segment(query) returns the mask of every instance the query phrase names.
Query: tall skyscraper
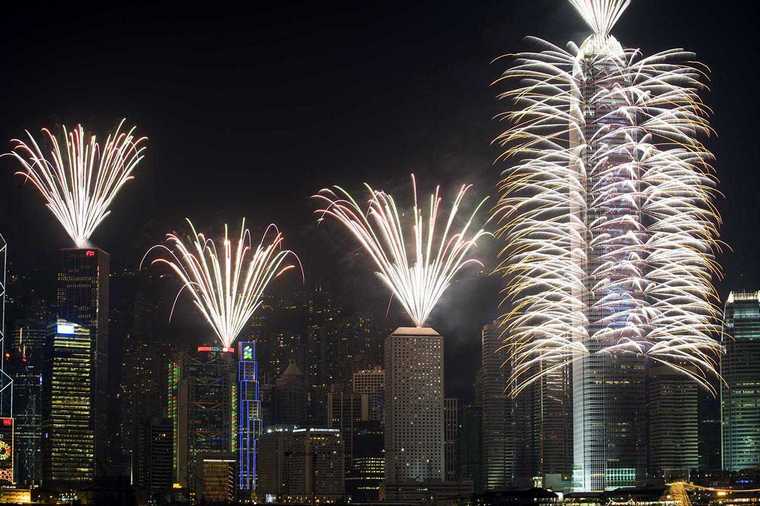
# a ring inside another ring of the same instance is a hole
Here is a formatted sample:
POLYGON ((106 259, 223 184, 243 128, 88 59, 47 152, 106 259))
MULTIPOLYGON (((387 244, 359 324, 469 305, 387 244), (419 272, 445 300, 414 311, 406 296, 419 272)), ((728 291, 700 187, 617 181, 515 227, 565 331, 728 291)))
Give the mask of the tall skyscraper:
POLYGON ((104 474, 109 464, 108 459, 111 436, 107 433, 108 421, 108 409, 111 397, 109 386, 108 356, 109 350, 109 283, 110 257, 108 253, 96 248, 78 249, 62 249, 62 266, 57 278, 57 297, 58 317, 67 321, 87 328, 92 342, 89 348, 92 373, 90 390, 92 397, 92 425, 95 441, 96 474, 104 474))
POLYGON ((96 471, 95 449, 94 410, 92 351, 93 343, 90 328, 61 319, 50 327, 49 339, 50 359, 45 377, 50 379, 43 383, 43 478, 47 487, 81 486, 94 480, 96 471))
POLYGON ((663 478, 668 482, 681 480, 688 481, 690 472, 698 466, 698 440, 699 426, 698 413, 699 403, 698 386, 687 378, 666 367, 658 367, 650 369, 647 381, 647 411, 649 423, 648 436, 649 463, 649 477, 663 478))
POLYGON ((235 364, 233 350, 211 346, 199 346, 196 352, 183 352, 178 354, 170 364, 169 379, 168 413, 173 425, 175 462, 174 469, 176 481, 192 490, 198 490, 202 459, 228 458, 238 444, 234 437, 238 426, 235 411, 237 405, 235 364))
POLYGON ((7 244, 4 237, 0 234, 0 355, 0 404, 0 483, 10 484, 15 482, 14 469, 15 446, 14 441, 13 398, 13 380, 5 371, 5 318, 5 309, 7 280, 6 276, 7 258, 7 244))
POLYGON ((729 296, 725 305, 723 343, 725 350, 721 363, 722 375, 725 381, 721 386, 722 450, 723 469, 729 471, 738 471, 760 465, 760 291, 732 291, 729 296))
POLYGON ((14 373, 14 392, 15 444, 16 480, 19 485, 27 487, 40 486, 42 479, 42 442, 43 396, 43 375, 40 368, 26 364, 14 373))
POLYGON ((241 494, 246 497, 256 490, 256 466, 258 443, 262 428, 262 415, 259 385, 258 363, 256 356, 256 343, 252 341, 239 341, 238 346, 238 393, 239 397, 238 408, 238 480, 237 487, 241 494))
MULTIPOLYGON (((481 338, 480 399, 482 422, 482 466, 484 470, 486 490, 502 490, 512 483, 513 476, 514 452, 512 433, 512 421, 511 404, 507 398, 507 371, 503 366, 507 359, 507 354, 502 342, 499 329, 496 322, 483 326, 481 338)), ((521 438, 528 439, 528 433, 522 433, 521 438)))
POLYGON ((439 481, 444 479, 444 427, 443 368, 443 337, 431 328, 400 327, 387 337, 385 343, 385 446, 386 450, 385 481, 386 490, 393 488, 395 484, 413 481, 439 481))
POLYGON ((499 137, 510 164, 501 183, 502 192, 497 210, 506 247, 500 252, 512 310, 505 316, 514 355, 512 371, 513 395, 543 381, 554 383, 553 374, 571 365, 573 436, 573 490, 596 491, 637 484, 646 477, 646 367, 651 363, 676 368, 707 388, 717 373, 719 346, 713 337, 720 316, 711 279, 718 269, 714 254, 718 247, 718 219, 714 203, 716 179, 711 166, 713 157, 700 140, 711 133, 709 110, 701 100, 705 73, 692 54, 676 49, 645 58, 638 50, 625 49, 610 32, 631 1, 627 0, 569 0, 593 32, 579 45, 570 42, 566 51, 548 42, 537 50, 516 55, 516 64, 504 73, 502 81, 517 84, 501 96, 512 100, 511 127, 499 137))

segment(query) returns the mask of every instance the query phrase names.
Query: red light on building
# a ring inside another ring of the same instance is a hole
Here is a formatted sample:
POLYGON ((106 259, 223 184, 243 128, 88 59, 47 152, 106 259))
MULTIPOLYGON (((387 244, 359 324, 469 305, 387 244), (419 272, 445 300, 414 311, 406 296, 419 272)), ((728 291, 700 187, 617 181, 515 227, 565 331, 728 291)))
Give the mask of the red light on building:
POLYGON ((12 426, 13 424, 13 419, 11 418, 2 418, 2 425, 5 426, 12 426))
POLYGON ((230 353, 234 353, 234 347, 222 347, 202 346, 198 346, 197 349, 198 352, 217 352, 230 353))
POLYGON ((87 250, 85 254, 86 254, 87 257, 94 257, 96 255, 95 251, 91 250, 87 250))

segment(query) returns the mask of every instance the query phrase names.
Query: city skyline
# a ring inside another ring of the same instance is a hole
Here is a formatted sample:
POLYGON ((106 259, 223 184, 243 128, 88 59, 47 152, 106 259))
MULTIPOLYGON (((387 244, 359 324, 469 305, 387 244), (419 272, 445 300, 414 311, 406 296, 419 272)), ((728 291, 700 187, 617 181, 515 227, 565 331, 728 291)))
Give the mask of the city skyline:
MULTIPOLYGON (((735 487, 760 488, 760 348, 760 269, 754 260, 760 250, 760 187, 753 136, 758 116, 747 86, 760 72, 713 41, 738 44, 760 16, 760 6, 739 19, 695 5, 686 12, 654 0, 488 1, 468 8, 451 4, 305 6, 174 12, 160 6, 143 18, 115 6, 87 12, 75 20, 55 6, 41 16, 39 25, 67 18, 79 32, 52 45, 36 24, 23 36, 9 28, 10 48, 0 61, 19 69, 28 51, 49 50, 53 74, 70 86, 40 90, 33 67, 23 88, 11 78, 9 93, 27 92, 35 99, 16 98, 0 128, 9 145, 0 161, 1 385, 19 409, 0 401, 0 477, 26 491, 94 498, 113 492, 141 504, 166 501, 341 501, 349 497, 409 502, 528 494, 517 502, 614 501, 613 494, 656 494, 653 506, 688 506, 735 487)), ((9 19, 27 16, 26 6, 14 6, 9 19)))

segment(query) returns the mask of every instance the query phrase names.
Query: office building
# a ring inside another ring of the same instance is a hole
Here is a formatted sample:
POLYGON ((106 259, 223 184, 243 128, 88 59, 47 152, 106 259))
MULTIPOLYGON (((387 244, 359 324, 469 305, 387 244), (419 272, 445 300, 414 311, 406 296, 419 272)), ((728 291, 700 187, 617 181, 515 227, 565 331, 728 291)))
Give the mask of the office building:
MULTIPOLYGON (((513 395, 571 363, 573 448, 572 487, 575 491, 600 491, 639 484, 647 478, 646 366, 656 363, 678 368, 686 362, 701 369, 692 379, 714 376, 720 346, 710 337, 717 333, 712 281, 719 244, 713 155, 703 147, 702 137, 710 134, 709 109, 700 99, 706 75, 701 65, 684 52, 666 50, 668 62, 623 47, 611 32, 631 1, 571 1, 592 32, 582 43, 568 43, 569 51, 548 43, 516 55, 515 63, 500 79, 514 86, 501 96, 510 100, 510 128, 500 136, 505 156, 511 160, 500 186, 501 234, 506 246, 499 253, 512 307, 505 317, 510 339, 516 341, 513 395), (683 110, 695 112, 685 122, 683 110)), ((557 377, 557 386, 568 381, 557 377)))
POLYGON ((339 429, 309 428, 295 428, 291 426, 271 426, 264 431, 261 439, 260 478, 257 494, 269 502, 334 502, 345 496, 345 478, 343 456, 343 441, 339 429))
POLYGON ((198 468, 198 476, 197 495, 200 499, 202 503, 231 503, 235 498, 235 474, 236 460, 232 454, 224 456, 220 455, 213 458, 202 458, 199 463, 198 468))
POLYGON ((381 487, 385 477, 384 432, 382 423, 377 420, 358 421, 354 425, 352 435, 352 454, 350 468, 346 477, 346 491, 353 502, 374 502, 379 500, 381 487))
MULTIPOLYGON (((511 403, 507 397, 507 378, 508 370, 503 367, 507 359, 507 353, 502 341, 498 326, 495 322, 483 326, 481 337, 481 357, 479 402, 482 419, 482 465, 485 476, 485 486, 487 490, 497 490, 505 488, 512 483, 514 458, 511 403)), ((521 439, 527 440, 528 432, 522 432, 521 439)))
POLYGON ((698 439, 699 427, 698 410, 699 406, 698 385, 671 369, 663 366, 649 369, 647 409, 649 424, 648 437, 649 463, 649 477, 663 478, 668 482, 689 480, 690 471, 697 468, 699 462, 698 455, 698 439))
POLYGON ((36 366, 24 366, 13 374, 14 378, 14 404, 16 481, 18 485, 26 487, 40 486, 42 480, 42 452, 43 384, 43 375, 36 366))
POLYGON ((760 465, 760 291, 732 291, 725 304, 723 342, 725 353, 721 359, 721 371, 725 383, 721 384, 722 453, 723 469, 727 471, 738 471, 760 465))
POLYGON ((238 345, 238 440, 238 478, 237 487, 241 494, 247 496, 256 490, 256 464, 258 440, 262 430, 262 412, 259 385, 258 363, 256 356, 256 343, 252 341, 240 341, 238 345))
POLYGON ((173 437, 171 420, 164 418, 158 418, 154 417, 143 422, 139 427, 136 435, 137 439, 134 456, 135 463, 134 468, 134 483, 135 487, 151 495, 164 493, 171 490, 173 482, 173 437))
POLYGON ((370 369, 365 369, 354 372, 352 380, 353 388, 353 392, 357 394, 365 394, 368 396, 369 408, 369 419, 383 422, 384 418, 384 395, 385 373, 381 367, 377 367, 370 369))
POLYGON ((51 359, 45 376, 50 381, 43 381, 43 437, 42 441, 43 459, 43 477, 46 487, 80 486, 94 480, 96 471, 94 406, 92 354, 91 348, 93 344, 90 328, 59 318, 50 328, 49 341, 51 359))
POLYGON ((444 458, 443 338, 432 328, 414 328, 400 327, 386 338, 384 351, 385 355, 385 488, 390 490, 402 482, 443 480, 445 467, 444 458))
POLYGON ((304 375, 295 362, 291 360, 287 367, 275 382, 273 394, 274 414, 273 413, 274 423, 282 425, 305 425, 307 417, 307 395, 304 375))
POLYGON ((172 432, 174 439, 174 471, 175 481, 192 490, 197 491, 201 463, 203 459, 227 458, 236 448, 237 417, 235 412, 237 408, 236 377, 234 349, 211 346, 199 346, 195 352, 182 352, 176 355, 169 368, 168 414, 172 422, 172 432))
POLYGON ((89 349, 92 372, 90 377, 92 398, 92 428, 95 440, 96 473, 100 475, 105 473, 109 463, 111 437, 108 433, 108 407, 111 402, 111 393, 109 389, 108 353, 109 347, 109 280, 110 258, 108 253, 96 248, 62 250, 62 266, 57 278, 57 298, 58 317, 88 329, 91 342, 89 349))

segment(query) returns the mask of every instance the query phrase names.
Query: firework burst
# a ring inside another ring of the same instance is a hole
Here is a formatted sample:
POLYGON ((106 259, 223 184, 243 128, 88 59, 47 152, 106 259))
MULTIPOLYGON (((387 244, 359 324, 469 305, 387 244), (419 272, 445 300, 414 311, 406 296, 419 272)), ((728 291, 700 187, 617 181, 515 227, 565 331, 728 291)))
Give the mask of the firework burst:
POLYGON ((229 238, 226 224, 221 253, 217 248, 214 240, 197 231, 188 218, 191 231, 190 240, 186 241, 173 232, 166 235, 166 244, 159 244, 149 249, 142 261, 155 251, 161 256, 152 260, 151 264, 165 264, 176 274, 182 285, 174 302, 175 306, 183 290, 188 290, 196 307, 205 318, 224 347, 229 348, 262 302, 262 297, 269 284, 284 273, 297 267, 303 272, 297 255, 293 251, 281 249, 284 238, 275 225, 269 225, 257 245, 253 246, 251 233, 242 219, 240 234, 235 245, 229 238), (289 257, 293 259, 293 263, 288 262, 289 257))
POLYGON ((720 304, 712 280, 722 274, 714 256, 721 246, 718 237, 719 216, 714 202, 718 194, 712 154, 699 140, 712 134, 708 109, 700 97, 707 88, 707 68, 693 61, 694 55, 678 48, 645 57, 638 50, 624 49, 609 33, 629 2, 625 0, 570 0, 594 32, 580 47, 570 43, 567 50, 537 38, 538 50, 513 55, 514 63, 497 82, 516 83, 499 97, 510 101, 515 109, 502 115, 511 127, 497 138, 510 165, 500 184, 500 196, 494 216, 499 222, 498 235, 505 240, 499 269, 507 281, 505 299, 513 308, 504 318, 504 333, 512 351, 512 392, 515 396, 525 387, 555 369, 593 353, 630 353, 676 369, 710 390, 718 374, 720 304))
POLYGON ((12 139, 13 149, 6 156, 13 156, 24 168, 16 174, 23 176, 35 186, 45 201, 46 205, 62 225, 77 247, 86 247, 89 243, 89 239, 96 228, 110 213, 109 208, 120 189, 133 178, 132 173, 143 157, 146 137, 138 138, 134 135, 135 127, 122 132, 123 120, 107 138, 103 147, 98 143, 95 135, 87 136, 81 125, 70 131, 63 127, 62 144, 50 130, 42 129, 43 136, 47 141, 44 147, 39 144, 31 133, 27 131, 28 141, 12 139))
POLYGON ((370 256, 378 270, 377 275, 391 291, 416 326, 422 327, 433 309, 454 278, 463 268, 473 264, 483 265, 477 260, 467 256, 480 238, 488 233, 481 229, 474 231, 473 222, 480 207, 486 199, 480 202, 461 228, 454 223, 463 200, 472 185, 462 185, 454 201, 441 233, 437 229, 442 199, 438 186, 429 198, 427 220, 422 209, 418 207, 416 182, 412 175, 414 202, 413 210, 413 227, 405 236, 402 216, 392 195, 376 190, 365 183, 369 196, 369 204, 365 212, 349 192, 338 186, 323 189, 313 197, 324 203, 324 207, 316 211, 321 222, 329 215, 345 226, 370 256), (407 240, 410 236, 415 247, 411 256, 407 249, 407 240))

